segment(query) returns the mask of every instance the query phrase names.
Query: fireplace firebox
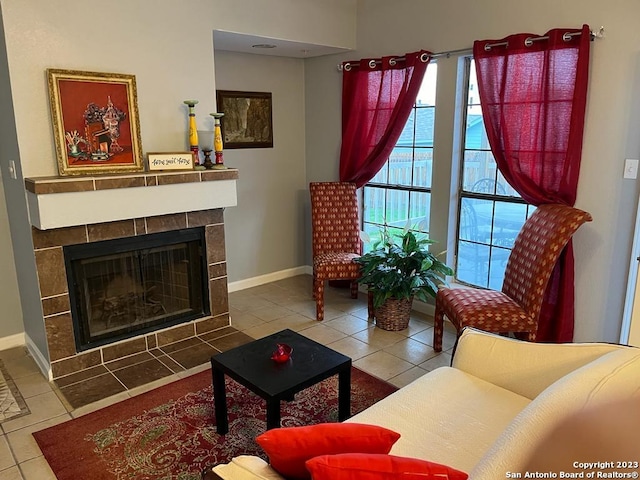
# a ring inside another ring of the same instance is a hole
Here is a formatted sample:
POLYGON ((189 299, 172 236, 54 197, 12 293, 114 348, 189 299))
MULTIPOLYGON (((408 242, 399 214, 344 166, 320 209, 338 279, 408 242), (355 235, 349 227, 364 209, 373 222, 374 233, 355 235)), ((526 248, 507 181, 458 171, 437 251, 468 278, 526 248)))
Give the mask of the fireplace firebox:
POLYGON ((67 246, 63 248, 69 291, 76 346, 78 352, 181 323, 187 322, 210 314, 204 228, 191 228, 160 233, 67 246))

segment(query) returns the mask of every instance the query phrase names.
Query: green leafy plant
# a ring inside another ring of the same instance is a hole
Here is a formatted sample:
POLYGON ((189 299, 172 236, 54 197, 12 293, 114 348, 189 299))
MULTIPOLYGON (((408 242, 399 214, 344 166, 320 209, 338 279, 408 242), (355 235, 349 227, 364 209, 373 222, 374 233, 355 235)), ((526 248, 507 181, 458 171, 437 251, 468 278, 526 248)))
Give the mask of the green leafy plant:
POLYGON ((362 266, 359 283, 367 285, 373 296, 374 307, 378 308, 389 298, 402 299, 414 296, 424 301, 435 296, 440 285, 446 285, 446 276, 453 275, 454 271, 428 250, 428 246, 436 242, 427 238, 418 238, 412 231, 407 228, 400 234, 391 234, 385 226, 381 233, 381 239, 373 244, 373 250, 354 260, 362 266))

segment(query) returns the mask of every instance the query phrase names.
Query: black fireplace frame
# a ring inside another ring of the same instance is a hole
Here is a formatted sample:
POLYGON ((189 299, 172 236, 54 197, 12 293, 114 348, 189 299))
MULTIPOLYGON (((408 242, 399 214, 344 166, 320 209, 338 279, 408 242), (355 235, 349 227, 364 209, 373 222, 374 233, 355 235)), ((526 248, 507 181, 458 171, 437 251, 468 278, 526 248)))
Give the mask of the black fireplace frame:
POLYGON ((195 320, 210 315, 209 283, 205 227, 197 227, 143 235, 93 242, 85 244, 68 245, 63 247, 66 275, 67 279, 76 351, 81 352, 127 339, 195 320), (77 293, 78 286, 73 270, 73 262, 84 259, 101 256, 108 249, 108 254, 115 254, 179 244, 188 242, 199 242, 198 255, 200 259, 200 293, 202 300, 202 310, 176 318, 162 321, 161 325, 156 323, 143 328, 139 328, 116 335, 91 336, 81 321, 79 312, 82 308, 79 303, 81 299, 77 293))

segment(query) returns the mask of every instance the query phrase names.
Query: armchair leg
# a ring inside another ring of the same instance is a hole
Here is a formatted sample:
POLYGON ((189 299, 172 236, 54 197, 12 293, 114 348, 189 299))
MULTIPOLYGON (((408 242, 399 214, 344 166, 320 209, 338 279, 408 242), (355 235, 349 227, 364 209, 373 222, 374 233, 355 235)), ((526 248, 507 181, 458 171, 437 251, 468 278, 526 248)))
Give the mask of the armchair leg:
POLYGON ((444 325, 444 313, 436 300, 436 303, 434 317, 434 324, 433 347, 434 351, 438 352, 442 352, 443 333, 444 325))
POLYGON ((314 279, 314 296, 316 303, 316 317, 317 321, 322 321, 324 317, 324 281, 322 280, 314 279))
POLYGON ((354 280, 355 281, 352 281, 350 285, 351 289, 351 298, 353 299, 357 299, 358 297, 358 282, 354 280))
POLYGON ((312 297, 315 301, 316 297, 316 285, 317 279, 316 274, 314 269, 313 275, 312 288, 312 297))

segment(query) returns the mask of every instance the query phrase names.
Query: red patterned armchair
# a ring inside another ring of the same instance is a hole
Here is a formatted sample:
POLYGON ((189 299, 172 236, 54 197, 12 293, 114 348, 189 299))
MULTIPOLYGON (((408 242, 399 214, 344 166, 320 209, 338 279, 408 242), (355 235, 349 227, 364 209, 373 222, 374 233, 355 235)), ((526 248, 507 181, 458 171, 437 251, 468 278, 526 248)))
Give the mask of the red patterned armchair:
POLYGON ((482 330, 497 333, 527 333, 529 341, 535 341, 544 293, 554 268, 563 249, 577 229, 584 223, 593 219, 589 213, 567 206, 556 204, 540 205, 526 222, 517 237, 507 263, 502 291, 466 288, 441 288, 436 294, 435 319, 433 349, 438 352, 442 350, 444 315, 450 320, 459 335, 465 326, 472 326, 482 330))
POLYGON ((330 182, 311 182, 310 186, 312 231, 313 272, 313 295, 316 301, 316 317, 319 322, 324 319, 324 281, 329 280, 351 280, 351 298, 357 298, 358 290, 359 265, 352 260, 361 255, 361 244, 359 236, 360 232, 356 191, 356 185, 352 183, 330 182))

